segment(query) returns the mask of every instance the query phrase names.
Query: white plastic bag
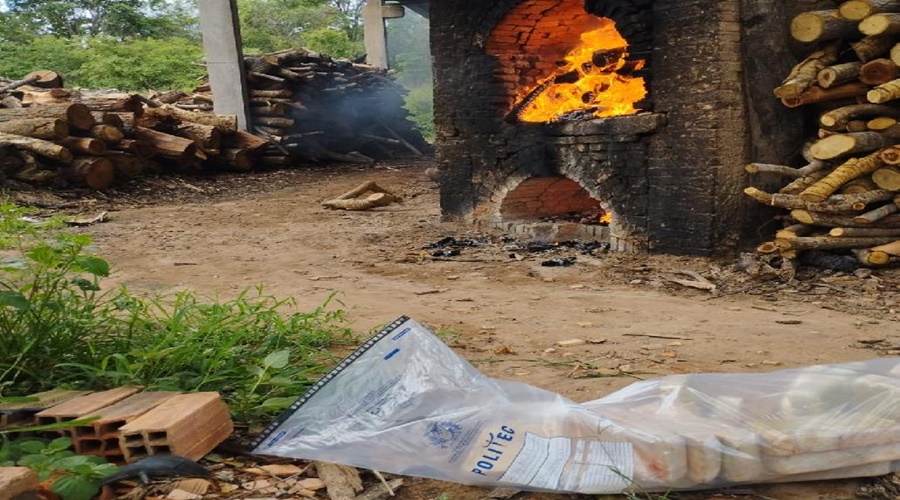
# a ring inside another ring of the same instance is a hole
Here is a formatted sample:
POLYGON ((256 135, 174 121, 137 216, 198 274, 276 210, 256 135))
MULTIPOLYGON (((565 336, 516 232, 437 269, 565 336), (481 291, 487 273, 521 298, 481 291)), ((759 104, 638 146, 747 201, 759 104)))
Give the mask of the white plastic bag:
POLYGON ((862 362, 777 371, 772 373, 677 375, 636 383, 596 401, 579 404, 538 387, 485 377, 420 324, 401 317, 363 345, 304 395, 254 442, 254 453, 334 462, 399 474, 426 477, 468 484, 534 490, 586 493, 712 488, 741 483, 787 481, 880 475, 900 469, 900 358, 882 358, 862 362))

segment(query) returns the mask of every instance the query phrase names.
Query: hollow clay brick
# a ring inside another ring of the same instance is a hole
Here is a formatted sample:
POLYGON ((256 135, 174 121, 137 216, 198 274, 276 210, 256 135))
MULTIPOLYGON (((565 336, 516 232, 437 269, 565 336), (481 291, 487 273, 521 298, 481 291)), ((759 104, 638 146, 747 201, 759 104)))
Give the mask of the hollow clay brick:
POLYGON ((120 387, 75 398, 40 412, 36 416, 37 424, 49 424, 66 421, 88 416, 93 412, 122 400, 140 391, 142 387, 120 387))
POLYGON ((36 490, 38 486, 38 477, 36 473, 30 469, 25 467, 0 467, 0 500, 11 500, 25 493, 36 490))
POLYGON ((180 394, 172 397, 150 411, 123 426, 119 430, 119 443, 125 454, 125 460, 131 462, 149 455, 177 455, 196 460, 204 456, 231 434, 233 427, 228 407, 214 391, 204 393, 180 394))
POLYGON ((111 405, 92 412, 91 416, 100 418, 86 424, 73 427, 71 432, 76 453, 103 456, 113 461, 122 461, 124 453, 119 449, 118 429, 130 421, 149 411, 179 393, 166 391, 156 391, 138 393, 111 405))

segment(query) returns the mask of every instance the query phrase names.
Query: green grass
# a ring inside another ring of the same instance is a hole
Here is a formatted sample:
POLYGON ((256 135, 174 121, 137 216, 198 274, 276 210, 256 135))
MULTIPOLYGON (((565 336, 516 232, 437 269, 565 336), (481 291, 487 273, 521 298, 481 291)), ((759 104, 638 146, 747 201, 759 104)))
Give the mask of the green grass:
POLYGON ((33 216, 37 209, 29 207, 19 207, 5 198, 0 197, 0 250, 6 250, 20 246, 23 238, 28 238, 45 232, 59 229, 64 226, 64 216, 54 216, 42 219, 33 216))
POLYGON ((21 255, 0 260, 0 378, 0 396, 20 396, 56 387, 102 389, 125 385, 143 385, 149 390, 219 391, 239 421, 252 421, 270 416, 284 408, 338 361, 327 348, 355 340, 339 302, 332 296, 322 306, 310 311, 298 311, 294 299, 270 296, 262 287, 248 288, 229 301, 205 299, 191 290, 168 296, 140 296, 122 287, 105 290, 101 283, 110 273, 108 262, 87 252, 92 240, 84 235, 60 234, 46 242, 39 238, 21 250, 21 255))

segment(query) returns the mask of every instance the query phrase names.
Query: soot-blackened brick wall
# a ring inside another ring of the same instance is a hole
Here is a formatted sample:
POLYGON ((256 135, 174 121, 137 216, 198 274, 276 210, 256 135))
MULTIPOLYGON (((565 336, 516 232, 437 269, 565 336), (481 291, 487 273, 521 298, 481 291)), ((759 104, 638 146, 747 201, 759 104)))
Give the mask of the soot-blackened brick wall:
POLYGON ((500 208, 506 196, 528 179, 563 175, 576 182, 614 216, 607 233, 611 240, 626 243, 613 246, 626 250, 705 255, 733 250, 743 229, 743 167, 750 153, 763 149, 786 158, 785 149, 794 146, 792 140, 773 141, 762 127, 747 126, 778 114, 775 108, 755 101, 760 93, 749 79, 784 70, 763 67, 759 53, 747 53, 746 32, 771 34, 782 23, 777 0, 728 0, 717 2, 694 0, 589 0, 587 4, 563 0, 440 0, 431 6, 432 52, 434 57, 437 154, 441 172, 441 205, 445 217, 495 225, 503 222, 500 208), (506 122, 517 86, 534 81, 563 47, 537 57, 530 48, 564 46, 547 40, 590 22, 583 12, 611 18, 630 44, 631 57, 646 60, 645 76, 649 94, 639 107, 647 112, 631 116, 552 124, 506 122))

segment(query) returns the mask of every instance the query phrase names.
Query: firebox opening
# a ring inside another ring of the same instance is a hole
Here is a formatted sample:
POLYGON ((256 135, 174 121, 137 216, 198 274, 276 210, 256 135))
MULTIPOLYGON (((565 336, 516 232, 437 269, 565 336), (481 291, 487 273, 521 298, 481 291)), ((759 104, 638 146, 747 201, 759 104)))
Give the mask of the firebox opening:
POLYGON ((551 122, 635 114, 638 110, 635 105, 644 99, 647 93, 644 80, 638 73, 645 68, 645 61, 629 54, 627 41, 616 28, 614 20, 587 13, 579 2, 562 2, 550 0, 526 0, 510 11, 491 32, 485 43, 485 51, 497 58, 498 69, 495 74, 507 91, 506 122, 551 122))
POLYGON ((611 214, 604 210, 599 201, 591 197, 589 193, 576 182, 564 176, 550 176, 548 177, 532 177, 522 182, 505 196, 500 207, 500 216, 504 222, 512 222, 531 223, 535 222, 558 223, 569 223, 607 226, 611 221, 611 214))

